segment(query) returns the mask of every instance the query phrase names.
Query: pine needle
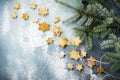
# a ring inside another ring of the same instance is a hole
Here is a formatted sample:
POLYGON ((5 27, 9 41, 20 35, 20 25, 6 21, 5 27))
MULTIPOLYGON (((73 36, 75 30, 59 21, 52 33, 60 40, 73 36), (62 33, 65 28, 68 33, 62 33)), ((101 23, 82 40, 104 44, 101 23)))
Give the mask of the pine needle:
POLYGON ((80 10, 76 8, 71 6, 72 5, 70 5, 59 0, 55 0, 55 2, 59 3, 65 6, 74 10, 78 11, 80 10))

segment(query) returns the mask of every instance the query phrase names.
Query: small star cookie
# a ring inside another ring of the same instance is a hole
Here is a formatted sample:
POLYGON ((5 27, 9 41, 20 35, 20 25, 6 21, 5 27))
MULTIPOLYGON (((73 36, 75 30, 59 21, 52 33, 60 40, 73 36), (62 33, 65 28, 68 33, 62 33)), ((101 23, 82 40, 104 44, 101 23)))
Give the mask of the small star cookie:
POLYGON ((54 27, 52 29, 53 34, 56 36, 60 36, 62 32, 61 28, 58 26, 54 25, 54 27))
POLYGON ((17 2, 13 5, 13 8, 17 10, 20 9, 21 5, 17 2))
POLYGON ((60 18, 59 17, 55 17, 54 19, 54 23, 58 23, 60 20, 60 18))
POLYGON ((74 37, 71 39, 71 43, 73 46, 77 46, 77 48, 80 44, 81 42, 82 44, 82 41, 79 36, 78 37, 74 37))
POLYGON ((35 8, 36 10, 37 4, 33 3, 32 3, 30 4, 30 8, 34 10, 35 8))
POLYGON ((78 71, 81 71, 83 68, 84 67, 80 64, 79 63, 76 67, 77 72, 78 71))
POLYGON ((67 65, 68 69, 71 70, 74 68, 74 65, 70 63, 68 64, 67 65))
POLYGON ((62 47, 63 48, 67 45, 68 41, 67 38, 63 37, 59 37, 58 41, 58 45, 62 47))
POLYGON ((103 73, 104 72, 104 68, 100 66, 100 67, 97 68, 97 72, 99 73, 103 73))
POLYGON ((17 18, 17 16, 16 12, 12 12, 11 15, 12 18, 15 19, 17 18))
POLYGON ((82 57, 82 58, 86 57, 86 52, 83 50, 81 50, 80 57, 82 57))
POLYGON ((49 30, 50 25, 45 22, 41 22, 43 23, 39 23, 39 28, 38 29, 44 32, 49 30))
POLYGON ((64 58, 65 57, 65 53, 64 52, 60 52, 59 55, 60 58, 64 58))
POLYGON ((41 8, 38 9, 38 14, 44 17, 44 16, 48 15, 48 9, 45 7, 41 8))
POLYGON ((96 64, 96 59, 92 56, 90 56, 87 60, 87 65, 91 68, 93 68, 96 64))
POLYGON ((24 20, 28 20, 29 16, 27 13, 23 13, 22 16, 22 17, 24 20))
POLYGON ((78 51, 72 50, 70 53, 70 58, 77 61, 80 57, 80 53, 78 51))
POLYGON ((49 44, 53 42, 53 39, 52 38, 48 38, 46 41, 48 45, 49 44))
POLYGON ((37 18, 35 18, 31 21, 34 23, 38 23, 39 21, 39 19, 37 18))

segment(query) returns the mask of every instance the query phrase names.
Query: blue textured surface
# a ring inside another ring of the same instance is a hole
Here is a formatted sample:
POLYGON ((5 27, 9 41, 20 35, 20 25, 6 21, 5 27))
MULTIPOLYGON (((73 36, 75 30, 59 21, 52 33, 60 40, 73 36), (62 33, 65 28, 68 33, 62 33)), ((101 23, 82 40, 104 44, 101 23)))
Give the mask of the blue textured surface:
MULTIPOLYGON (((4 0, 0 0, 0 80, 101 80, 103 76, 104 75, 96 74, 96 67, 92 70, 87 67, 84 67, 84 69, 81 73, 74 70, 72 71, 67 70, 66 65, 66 64, 71 62, 72 63, 77 64, 81 62, 79 61, 77 62, 72 60, 68 57, 68 53, 75 48, 69 45, 64 49, 60 48, 62 47, 57 46, 57 37, 54 37, 54 43, 49 45, 49 46, 45 43, 45 39, 47 39, 50 35, 52 38, 53 34, 49 31, 42 33, 41 31, 37 30, 38 26, 38 25, 32 23, 32 21, 31 21, 33 17, 38 17, 42 23, 42 21, 44 21, 48 22, 51 26, 52 29, 53 25, 53 19, 55 16, 59 16, 62 20, 64 20, 73 14, 75 12, 68 9, 65 9, 64 7, 57 4, 52 0, 4 0), (37 15, 37 9, 33 11, 33 10, 30 9, 29 5, 32 1, 38 4, 38 8, 44 6, 43 2, 45 1, 46 5, 49 9, 49 14, 47 17, 43 18, 42 17, 37 15), (20 18, 23 12, 27 12, 28 13, 30 17, 28 21, 24 21, 20 18), (13 9, 13 5, 16 1, 20 2, 20 3, 22 7, 21 9, 17 11, 13 9), (13 20, 10 16, 11 11, 16 11, 19 17, 15 20, 13 20), (66 52, 66 58, 64 59, 59 59, 58 54, 58 53, 62 51, 66 52), (68 12, 70 13, 65 13, 68 12)), ((62 35, 70 39, 73 35, 71 28, 75 24, 64 25, 60 22, 59 24, 63 31, 62 35)), ((93 49, 88 55, 92 54, 98 59, 99 59, 103 52, 102 53, 99 47, 98 48, 98 43, 94 43, 94 47, 93 49)), ((120 11, 112 1, 113 0, 109 0, 111 6, 112 6, 118 16, 120 13, 120 11)), ((107 72, 109 72, 113 74, 117 77, 120 77, 119 72, 113 73, 109 71, 109 66, 104 65, 104 68, 105 66, 107 72)), ((77 49, 79 50, 83 48, 84 50, 84 45, 77 49)), ((113 80, 110 78, 106 80, 113 80)))

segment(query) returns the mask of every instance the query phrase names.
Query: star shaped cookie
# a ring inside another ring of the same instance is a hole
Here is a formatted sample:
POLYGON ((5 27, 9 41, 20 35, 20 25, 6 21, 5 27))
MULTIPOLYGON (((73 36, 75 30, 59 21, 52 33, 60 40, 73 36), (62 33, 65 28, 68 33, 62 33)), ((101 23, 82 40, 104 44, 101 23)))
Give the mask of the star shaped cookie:
POLYGON ((68 69, 71 70, 74 68, 74 65, 70 63, 68 64, 67 65, 68 69))
POLYGON ((35 4, 34 2, 30 4, 30 8, 34 10, 35 8, 36 10, 37 4, 35 4))
POLYGON ((59 17, 55 17, 54 19, 54 23, 58 23, 60 20, 60 18, 59 17))
POLYGON ((44 17, 44 16, 48 15, 48 9, 45 7, 41 8, 38 9, 38 14, 44 17))
POLYGON ((12 18, 15 19, 17 18, 17 16, 16 12, 12 12, 11 15, 12 18))
POLYGON ((81 50, 80 57, 82 57, 82 58, 86 57, 86 52, 83 50, 81 50))
POLYGON ((87 60, 87 65, 91 68, 93 68, 96 64, 96 59, 92 56, 90 56, 87 60))
POLYGON ((17 10, 21 8, 21 6, 17 1, 15 4, 14 2, 13 8, 17 10))
POLYGON ((59 57, 62 58, 66 57, 65 56, 65 53, 63 51, 59 53, 59 57))
POLYGON ((53 34, 56 36, 60 36, 62 32, 61 28, 59 26, 55 25, 54 26, 52 29, 53 34))
POLYGON ((39 19, 37 18, 35 18, 31 21, 34 23, 38 23, 39 21, 39 19))
POLYGON ((78 51, 72 50, 70 53, 70 58, 77 61, 80 57, 80 53, 78 51))
POLYGON ((43 23, 39 23, 39 28, 38 29, 44 32, 49 30, 50 25, 45 22, 41 22, 43 23))
POLYGON ((76 46, 78 47, 82 42, 82 41, 79 36, 77 37, 73 37, 71 40, 71 45, 76 46))
POLYGON ((28 20, 29 16, 27 13, 23 13, 22 16, 22 17, 24 20, 28 20))
POLYGON ((81 71, 83 68, 84 67, 80 64, 79 63, 76 67, 77 72, 78 71, 81 71))
POLYGON ((53 39, 49 37, 46 41, 48 45, 49 44, 53 42, 53 39))
POLYGON ((68 41, 67 38, 63 37, 59 37, 58 41, 58 45, 62 47, 63 48, 67 45, 68 41))
POLYGON ((104 72, 104 68, 101 66, 97 68, 97 72, 99 73, 103 73, 104 72))

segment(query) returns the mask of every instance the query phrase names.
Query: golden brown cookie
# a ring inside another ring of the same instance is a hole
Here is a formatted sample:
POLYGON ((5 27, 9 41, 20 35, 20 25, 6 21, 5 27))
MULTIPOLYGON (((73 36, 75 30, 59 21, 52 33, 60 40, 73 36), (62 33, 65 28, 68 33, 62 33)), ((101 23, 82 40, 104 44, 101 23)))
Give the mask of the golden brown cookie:
POLYGON ((86 57, 86 52, 83 50, 81 50, 80 57, 82 58, 86 57))
POLYGON ((70 53, 70 58, 74 60, 78 60, 80 57, 80 53, 78 51, 72 50, 70 53))
POLYGON ((67 38, 63 37, 59 37, 58 41, 58 45, 62 47, 63 48, 67 45, 68 41, 67 38))
POLYGON ((48 9, 45 7, 41 8, 38 9, 38 14, 44 17, 44 16, 48 15, 48 9))
POLYGON ((97 72, 99 73, 103 73, 104 72, 104 68, 101 66, 97 68, 97 72))
POLYGON ((29 16, 27 13, 23 13, 22 16, 22 17, 24 20, 28 20, 29 16))
POLYGON ((12 12, 11 15, 12 18, 15 19, 17 18, 17 16, 16 12, 12 12))
POLYGON ((87 60, 87 65, 91 68, 93 68, 96 64, 96 59, 92 56, 90 56, 87 60))
POLYGON ((35 4, 34 2, 30 4, 30 8, 34 10, 35 8, 36 10, 37 4, 35 4))
POLYGON ((54 23, 56 23, 60 22, 60 18, 59 17, 55 17, 54 19, 54 23))
POLYGON ((62 32, 61 28, 58 26, 54 25, 54 27, 52 29, 53 34, 56 36, 60 36, 62 32))
POLYGON ((76 46, 78 47, 82 42, 82 41, 79 36, 77 37, 73 37, 71 40, 71 45, 76 46))
POLYGON ((74 68, 74 65, 70 63, 68 64, 67 65, 68 69, 71 70, 74 68))
POLYGON ((21 8, 21 6, 17 1, 15 4, 14 2, 13 8, 17 10, 21 8))
POLYGON ((78 71, 81 71, 83 68, 84 67, 80 64, 79 63, 76 67, 77 72, 78 71))
POLYGON ((43 23, 39 23, 39 28, 38 29, 44 32, 49 30, 50 25, 45 22, 41 22, 43 23))
POLYGON ((48 43, 46 44, 51 44, 53 41, 53 39, 49 37, 46 41, 48 43))

